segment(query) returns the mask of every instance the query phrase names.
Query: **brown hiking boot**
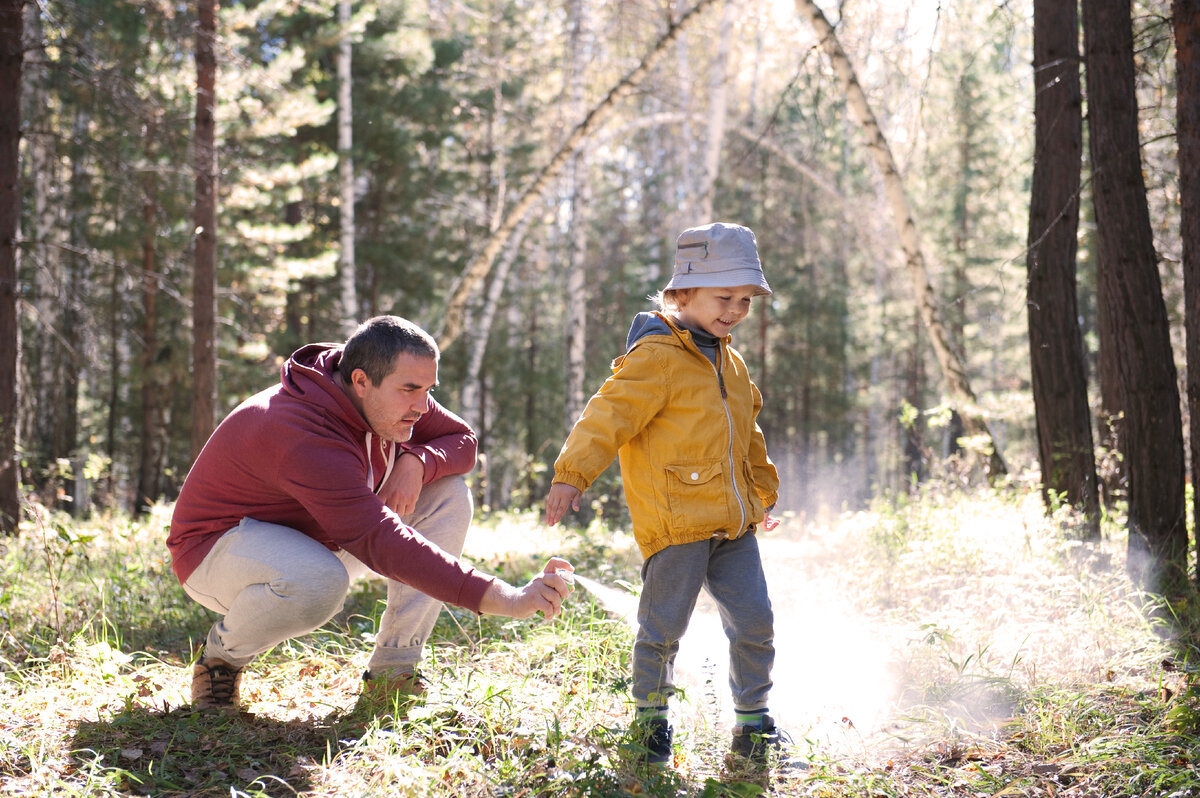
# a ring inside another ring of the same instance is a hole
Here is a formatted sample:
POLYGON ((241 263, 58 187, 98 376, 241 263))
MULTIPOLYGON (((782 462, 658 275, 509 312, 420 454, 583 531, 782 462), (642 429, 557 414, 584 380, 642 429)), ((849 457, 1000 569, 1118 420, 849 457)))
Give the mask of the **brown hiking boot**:
POLYGON ((234 667, 226 661, 216 658, 206 658, 202 657, 196 663, 193 669, 193 678, 191 692, 192 705, 197 708, 224 708, 237 709, 242 669, 234 667))

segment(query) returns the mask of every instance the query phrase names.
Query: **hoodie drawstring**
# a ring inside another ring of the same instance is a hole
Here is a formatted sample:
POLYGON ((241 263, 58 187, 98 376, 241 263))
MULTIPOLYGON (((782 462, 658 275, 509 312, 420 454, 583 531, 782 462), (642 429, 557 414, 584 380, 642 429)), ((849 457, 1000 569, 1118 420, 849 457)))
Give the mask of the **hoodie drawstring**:
MULTIPOLYGON (((368 467, 367 484, 374 493, 378 491, 374 477, 372 450, 374 435, 369 431, 365 433, 364 439, 368 460, 368 467)), ((380 488, 390 475, 393 469, 395 462, 397 446, 385 447, 381 438, 381 453, 384 457, 386 465, 383 477, 379 484, 380 488)))

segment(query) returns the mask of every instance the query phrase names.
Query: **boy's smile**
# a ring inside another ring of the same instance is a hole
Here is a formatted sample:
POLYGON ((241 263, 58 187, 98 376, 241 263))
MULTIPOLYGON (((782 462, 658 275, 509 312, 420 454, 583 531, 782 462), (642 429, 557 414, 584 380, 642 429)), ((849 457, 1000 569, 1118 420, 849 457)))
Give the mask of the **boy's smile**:
POLYGON ((689 326, 700 328, 718 338, 724 338, 748 315, 753 297, 757 295, 757 287, 749 285, 734 287, 699 287, 692 289, 690 296, 682 306, 678 308, 676 315, 679 320, 689 326))

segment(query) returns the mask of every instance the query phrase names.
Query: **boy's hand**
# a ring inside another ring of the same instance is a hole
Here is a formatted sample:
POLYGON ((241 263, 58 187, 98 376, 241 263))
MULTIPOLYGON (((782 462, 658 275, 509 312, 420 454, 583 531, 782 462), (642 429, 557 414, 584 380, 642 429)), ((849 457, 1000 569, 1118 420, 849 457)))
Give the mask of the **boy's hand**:
POLYGON ((546 499, 546 514, 545 518, 547 525, 552 526, 558 523, 569 508, 576 512, 580 510, 580 503, 582 492, 573 486, 557 482, 552 484, 546 499))

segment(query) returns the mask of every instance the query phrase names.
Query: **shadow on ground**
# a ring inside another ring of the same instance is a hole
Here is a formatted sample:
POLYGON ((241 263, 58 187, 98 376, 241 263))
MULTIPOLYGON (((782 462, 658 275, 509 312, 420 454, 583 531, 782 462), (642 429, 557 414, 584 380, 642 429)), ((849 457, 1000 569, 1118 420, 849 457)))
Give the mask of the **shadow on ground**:
POLYGON ((340 714, 323 719, 300 719, 283 721, 248 713, 198 711, 188 707, 163 710, 132 706, 109 719, 78 722, 72 742, 72 757, 81 769, 96 767, 119 775, 121 788, 134 794, 159 795, 230 795, 233 790, 267 795, 294 796, 310 789, 312 768, 328 759, 341 748, 340 739, 359 736, 362 730, 340 714))

